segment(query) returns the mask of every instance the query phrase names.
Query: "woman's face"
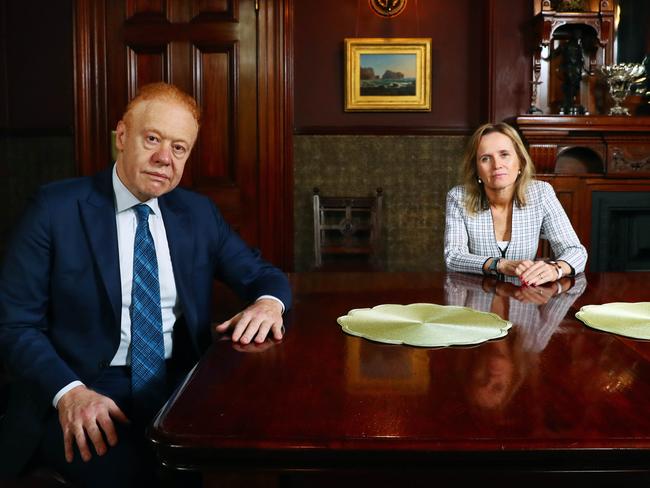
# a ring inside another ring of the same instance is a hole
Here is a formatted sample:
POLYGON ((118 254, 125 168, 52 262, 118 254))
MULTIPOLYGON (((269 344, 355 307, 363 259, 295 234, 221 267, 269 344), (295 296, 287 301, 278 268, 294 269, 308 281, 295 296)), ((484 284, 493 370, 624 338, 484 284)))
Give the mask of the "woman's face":
POLYGON ((507 136, 498 132, 493 132, 481 137, 478 148, 476 157, 477 171, 479 177, 482 181, 486 190, 502 191, 514 186, 521 166, 521 164, 511 139, 507 136))
POLYGON ((506 403, 512 392, 515 381, 515 367, 512 355, 505 342, 484 344, 469 379, 469 392, 471 396, 471 401, 481 408, 490 409, 505 407, 506 403))

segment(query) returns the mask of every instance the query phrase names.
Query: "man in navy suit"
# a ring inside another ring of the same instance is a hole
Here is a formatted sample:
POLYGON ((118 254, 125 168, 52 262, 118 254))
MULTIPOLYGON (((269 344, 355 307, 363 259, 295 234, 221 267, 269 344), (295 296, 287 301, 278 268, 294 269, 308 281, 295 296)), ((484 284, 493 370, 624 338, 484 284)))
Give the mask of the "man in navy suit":
POLYGON ((144 86, 117 125, 116 146, 119 154, 115 165, 94 176, 44 185, 27 211, 9 247, 0 274, 0 353, 14 379, 7 412, 0 428, 0 473, 18 473, 34 455, 80 485, 120 487, 145 482, 153 467, 144 439, 144 427, 161 404, 137 405, 131 390, 131 321, 134 275, 134 240, 138 223, 134 206, 147 204, 148 223, 155 250, 159 280, 159 300, 166 375, 163 395, 168 395, 196 360, 210 336, 212 283, 215 278, 224 281, 251 304, 242 312, 216 327, 217 332, 229 332, 234 343, 263 343, 270 336, 279 341, 283 334, 282 314, 290 305, 291 295, 288 281, 282 272, 264 261, 232 231, 210 199, 177 187, 199 130, 199 112, 195 100, 174 86, 161 83, 144 86), (149 417, 141 418, 135 412, 150 411, 149 417))

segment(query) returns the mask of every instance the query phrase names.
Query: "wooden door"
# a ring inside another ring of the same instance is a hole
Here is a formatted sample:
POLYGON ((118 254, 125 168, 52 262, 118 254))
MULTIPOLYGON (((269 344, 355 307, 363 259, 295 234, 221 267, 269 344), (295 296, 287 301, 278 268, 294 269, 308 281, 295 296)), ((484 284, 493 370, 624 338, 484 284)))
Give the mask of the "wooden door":
POLYGON ((181 184, 208 196, 216 202, 225 217, 249 244, 261 248, 264 256, 277 264, 290 267, 291 247, 291 205, 277 195, 288 195, 290 166, 285 164, 287 150, 284 129, 284 101, 275 99, 282 96, 284 50, 282 27, 284 0, 264 1, 261 10, 259 0, 78 0, 75 5, 76 32, 75 39, 77 110, 77 157, 81 174, 91 174, 110 163, 110 132, 118 122, 125 106, 141 85, 156 81, 175 83, 196 98, 202 110, 201 130, 181 184), (285 237, 277 243, 272 237, 279 232, 285 237), (271 53, 267 47, 270 40, 270 46, 280 46, 271 53), (269 69, 269 58, 278 65, 269 69), (264 149, 264 157, 260 158, 260 145, 264 149))

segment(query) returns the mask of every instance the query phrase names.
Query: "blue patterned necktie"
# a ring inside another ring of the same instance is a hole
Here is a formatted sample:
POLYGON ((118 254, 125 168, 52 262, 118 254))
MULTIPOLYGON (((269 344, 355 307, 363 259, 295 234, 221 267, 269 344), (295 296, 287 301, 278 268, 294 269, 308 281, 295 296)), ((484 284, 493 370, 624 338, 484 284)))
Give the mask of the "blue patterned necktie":
POLYGON ((160 290, 157 261, 155 248, 148 224, 148 219, 151 209, 146 205, 140 204, 134 207, 137 217, 137 226, 134 244, 133 275, 131 313, 131 381, 134 410, 144 415, 148 412, 152 414, 164 403, 166 386, 166 375, 160 297, 160 290))

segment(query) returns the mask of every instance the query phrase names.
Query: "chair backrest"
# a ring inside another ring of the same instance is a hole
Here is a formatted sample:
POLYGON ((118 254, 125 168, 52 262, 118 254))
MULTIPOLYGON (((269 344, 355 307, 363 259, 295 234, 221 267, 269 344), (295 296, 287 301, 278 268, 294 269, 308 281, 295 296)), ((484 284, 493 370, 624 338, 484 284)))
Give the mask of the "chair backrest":
POLYGON ((377 270, 382 268, 381 252, 382 210, 383 190, 379 187, 373 196, 322 196, 318 188, 313 189, 314 243, 314 268, 319 269, 344 269, 377 270))

